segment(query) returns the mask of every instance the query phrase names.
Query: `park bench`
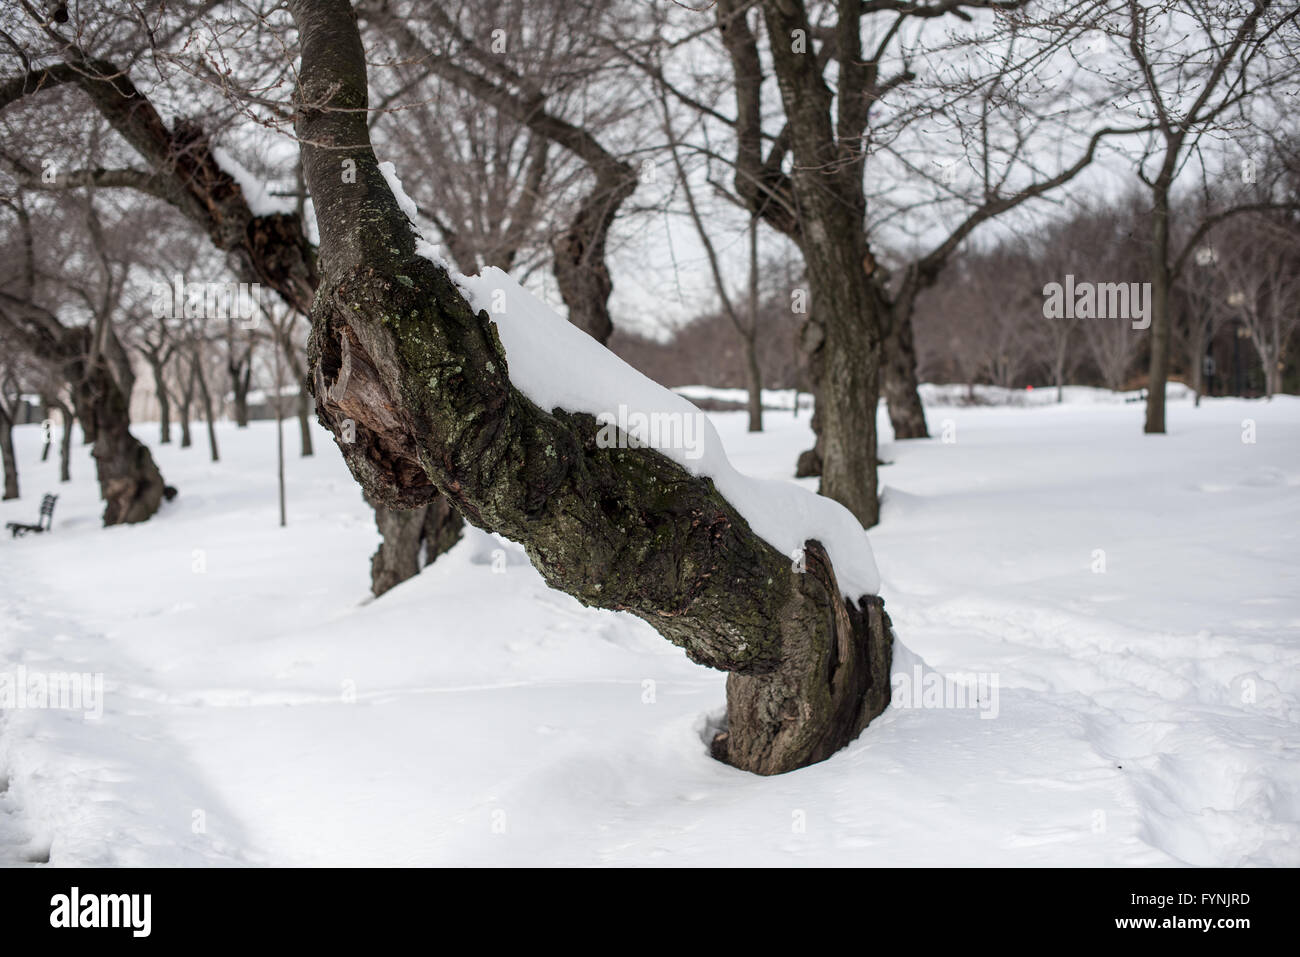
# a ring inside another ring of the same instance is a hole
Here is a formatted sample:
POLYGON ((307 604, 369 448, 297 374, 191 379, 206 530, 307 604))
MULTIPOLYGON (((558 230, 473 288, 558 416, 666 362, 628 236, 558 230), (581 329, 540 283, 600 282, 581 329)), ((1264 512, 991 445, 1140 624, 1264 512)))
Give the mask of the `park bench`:
POLYGON ((52 516, 57 496, 46 494, 42 500, 38 522, 34 525, 15 522, 7 523, 6 528, 11 530, 12 537, 19 537, 29 532, 35 532, 39 533, 51 530, 52 524, 52 516))

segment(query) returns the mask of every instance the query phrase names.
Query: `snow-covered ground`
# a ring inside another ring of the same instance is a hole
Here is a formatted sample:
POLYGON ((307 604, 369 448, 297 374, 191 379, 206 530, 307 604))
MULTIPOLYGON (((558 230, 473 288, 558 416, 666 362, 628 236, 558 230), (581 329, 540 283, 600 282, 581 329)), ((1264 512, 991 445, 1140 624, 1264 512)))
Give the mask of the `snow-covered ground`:
MULTIPOLYGON (((103 530, 89 455, 78 445, 71 486, 58 487, 56 462, 39 463, 39 429, 17 429, 24 499, 0 504, 0 521, 33 521, 43 491, 59 493, 53 534, 0 541, 0 673, 103 675, 102 717, 31 707, 0 712, 0 862, 70 864, 750 864, 1001 865, 1300 864, 1300 400, 1172 402, 1168 437, 1141 435, 1142 406, 1069 391, 1065 405, 932 407, 933 440, 883 445, 884 520, 870 535, 897 636, 897 701, 905 704, 916 670, 978 677, 983 688, 977 707, 892 707, 854 744, 825 763, 773 779, 744 774, 709 760, 701 728, 723 704, 723 676, 695 666, 638 619, 583 607, 544 586, 518 549, 477 531, 418 578, 368 603, 368 558, 378 539, 358 489, 323 433, 314 459, 288 459, 289 528, 277 527, 273 423, 219 428, 223 462, 209 464, 205 445, 154 447, 162 469, 182 494, 146 525, 103 530)), ((809 439, 808 416, 769 412, 765 434, 747 434, 742 411, 711 415, 735 467, 753 477, 784 478, 809 439)))

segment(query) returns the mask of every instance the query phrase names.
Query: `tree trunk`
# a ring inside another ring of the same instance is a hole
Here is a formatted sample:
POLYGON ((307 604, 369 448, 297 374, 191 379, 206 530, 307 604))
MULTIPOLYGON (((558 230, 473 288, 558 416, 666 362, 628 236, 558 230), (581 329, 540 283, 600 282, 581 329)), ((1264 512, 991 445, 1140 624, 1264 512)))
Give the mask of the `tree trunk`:
POLYGON ((923 406, 920 398, 913 330, 910 310, 892 319, 889 336, 885 336, 883 350, 882 384, 895 439, 907 439, 928 438, 929 434, 923 406))
POLYGON ((878 596, 864 596, 856 606, 843 599, 825 552, 815 544, 805 549, 806 572, 798 587, 812 603, 830 608, 831 628, 810 628, 773 673, 762 675, 729 674, 727 681, 727 727, 716 735, 711 746, 715 757, 759 774, 782 773, 791 763, 802 766, 824 760, 853 740, 888 705, 890 697, 889 676, 892 660, 892 626, 878 596))
POLYGON ((148 448, 131 435, 127 398, 101 355, 93 366, 74 378, 77 417, 95 422, 95 441, 92 451, 102 498, 105 502, 103 525, 130 524, 145 521, 157 511, 163 499, 164 482, 148 448))
POLYGON ((1204 384, 1204 365, 1206 348, 1204 332, 1198 331, 1193 331, 1189 348, 1189 370, 1194 396, 1194 407, 1200 406, 1204 384))
POLYGON ((800 454, 796 463, 795 474, 797 478, 820 476, 822 469, 821 410, 819 387, 822 377, 822 367, 824 335, 820 323, 810 317, 803 325, 800 334, 800 347, 804 354, 810 387, 809 392, 813 399, 813 409, 810 421, 810 427, 814 434, 814 446, 800 454))
POLYGON ((300 436, 300 457, 309 457, 313 455, 313 444, 310 421, 311 415, 311 404, 305 370, 292 344, 289 330, 286 329, 278 345, 281 354, 287 363, 298 386, 298 392, 296 400, 296 412, 299 424, 300 436))
POLYGON ((203 408, 210 448, 211 462, 219 462, 219 452, 217 439, 215 431, 213 403, 202 367, 201 357, 196 355, 194 370, 198 387, 201 404, 203 408))
POLYGON ((876 413, 879 393, 880 341, 860 277, 839 271, 852 269, 853 262, 836 262, 831 256, 815 255, 811 286, 814 303, 827 303, 835 321, 828 322, 824 374, 817 396, 822 408, 820 438, 822 466, 819 492, 845 505, 865 529, 878 523, 876 413))
POLYGON ((52 436, 53 430, 51 418, 51 403, 47 398, 43 398, 41 406, 43 440, 41 462, 47 461, 52 447, 52 436))
POLYGON ((753 335, 744 337, 743 345, 745 356, 748 393, 748 432, 763 432, 762 414, 762 375, 757 353, 756 343, 753 335))
POLYGON ((1271 354, 1271 350, 1267 350, 1257 347, 1257 355, 1259 356, 1264 374, 1265 397, 1271 400, 1280 390, 1281 364, 1277 358, 1271 354))
POLYGON ((72 412, 66 406, 60 405, 60 410, 63 424, 60 447, 60 483, 66 483, 71 481, 70 468, 71 444, 74 419, 72 412))
POLYGON ((1169 255, 1169 184, 1164 176, 1156 180, 1154 192, 1155 201, 1152 216, 1152 245, 1150 259, 1151 296, 1150 359, 1144 432, 1150 434, 1166 433, 1166 391, 1170 350, 1169 305, 1170 278, 1169 255))
POLYGON ((613 163, 596 170, 596 183, 565 230, 552 241, 553 271, 561 296, 569 311, 569 320, 603 345, 607 342, 613 328, 608 309, 608 300, 612 290, 612 282, 606 261, 606 246, 608 231, 622 202, 635 191, 637 180, 634 170, 625 163, 613 163))
POLYGON ((249 423, 248 397, 251 381, 251 358, 247 364, 241 367, 232 363, 230 368, 233 396, 233 408, 235 421, 237 428, 247 428, 249 423))
MULTIPOLYGON (((812 366, 821 376, 814 384, 819 412, 818 450, 821 458, 820 492, 846 506, 865 529, 878 522, 876 413, 880 394, 881 340, 889 310, 874 279, 875 261, 869 250, 865 231, 866 201, 863 189, 864 152, 858 144, 844 143, 831 119, 834 96, 823 79, 817 59, 784 40, 770 44, 773 67, 790 130, 793 161, 791 180, 800 222, 799 244, 807 268, 813 313, 824 332, 821 361, 812 366)), ((770 37, 782 38, 810 35, 811 25, 801 4, 768 2, 760 6, 770 37)), ((860 114, 864 104, 840 102, 839 111, 860 114)), ((838 42, 850 43, 850 35, 842 32, 838 42)), ((863 64, 855 61, 846 66, 857 71, 863 64)))
POLYGON ((463 535, 464 521, 451 505, 445 496, 438 496, 426 507, 423 525, 423 563, 426 567, 456 544, 463 535))
POLYGON ((379 597, 397 585, 416 576, 421 568, 421 549, 426 505, 408 509, 392 509, 376 504, 367 496, 374 510, 376 525, 383 540, 371 559, 372 595, 379 597))
POLYGON ((387 508, 366 497, 374 509, 376 524, 383 540, 371 559, 372 594, 378 597, 397 585, 417 575, 425 567, 460 540, 464 522, 443 496, 438 495, 427 505, 406 509, 387 508))
POLYGON ((191 412, 191 402, 183 402, 180 407, 180 411, 181 415, 180 419, 181 435, 180 448, 189 448, 192 444, 192 437, 190 424, 191 412))
POLYGON ((165 368, 162 362, 150 359, 149 363, 154 379, 155 389, 160 411, 160 444, 171 444, 171 406, 170 399, 165 382, 165 368))
MULTIPOLYGON (((415 254, 415 238, 376 165, 366 126, 367 89, 364 52, 348 0, 290 0, 303 51, 299 76, 297 132, 321 231, 322 282, 313 305, 309 358, 320 420, 339 436, 345 460, 372 499, 386 508, 424 507, 443 494, 469 522, 523 543, 543 579, 588 605, 635 613, 698 662, 749 680, 730 682, 727 731, 713 750, 735 766, 763 774, 784 772, 823 759, 853 739, 888 702, 891 631, 876 598, 844 598, 820 544, 807 541, 807 571, 755 534, 710 481, 690 473, 652 448, 605 449, 593 415, 540 409, 511 385, 504 349, 488 314, 473 312, 444 268, 415 254), (337 172, 341 160, 355 162, 356 184, 342 184, 337 172)), ((868 386, 874 412, 874 358, 865 354, 867 376, 831 354, 826 377, 846 375, 849 387, 868 386)), ((829 448, 848 439, 836 430, 828 438, 829 448)))
POLYGON ((759 217, 751 214, 749 226, 749 275, 748 328, 742 337, 745 354, 748 391, 748 432, 762 432, 762 375, 757 352, 757 339, 759 327, 759 272, 758 235, 759 217))
MULTIPOLYGON (((13 441, 13 434, 14 422, 7 409, 0 407, 0 455, 3 459, 4 475, 4 485, 3 500, 17 499, 19 495, 18 473, 16 457, 13 441)), ((0 406, 4 405, 3 400, 0 396, 0 406)))
POLYGON ((311 405, 310 396, 305 381, 299 381, 299 392, 296 403, 300 434, 300 457, 311 457, 314 453, 311 426, 311 405))

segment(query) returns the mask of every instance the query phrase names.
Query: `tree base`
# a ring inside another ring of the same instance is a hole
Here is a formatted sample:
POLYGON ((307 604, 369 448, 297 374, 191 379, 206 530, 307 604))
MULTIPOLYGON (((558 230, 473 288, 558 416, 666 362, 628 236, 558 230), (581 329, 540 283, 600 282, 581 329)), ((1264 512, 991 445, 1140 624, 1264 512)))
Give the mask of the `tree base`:
POLYGON ((890 621, 879 596, 862 596, 854 606, 839 595, 830 563, 818 542, 809 542, 805 556, 807 572, 800 590, 808 606, 794 611, 786 636, 786 653, 775 672, 757 675, 729 674, 727 681, 727 726, 713 737, 710 748, 713 757, 743 770, 765 775, 778 774, 823 761, 854 740, 889 705, 893 635, 890 621))

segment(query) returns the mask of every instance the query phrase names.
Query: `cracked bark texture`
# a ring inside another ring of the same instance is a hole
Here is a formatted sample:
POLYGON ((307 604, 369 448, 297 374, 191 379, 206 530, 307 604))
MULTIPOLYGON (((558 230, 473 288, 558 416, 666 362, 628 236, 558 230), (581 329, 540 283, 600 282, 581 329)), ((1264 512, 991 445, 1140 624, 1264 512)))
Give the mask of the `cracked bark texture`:
POLYGON ((367 100, 365 53, 347 0, 291 0, 302 49, 297 121, 306 177, 319 216, 321 281, 313 307, 309 358, 320 421, 336 435, 348 465, 371 499, 386 508, 422 507, 444 495, 467 521, 522 543, 545 581, 590 606, 625 611, 642 618, 696 662, 729 672, 728 725, 714 752, 739 768, 765 774, 785 772, 825 758, 850 742, 887 703, 891 633, 879 598, 843 596, 821 545, 809 541, 805 573, 757 535, 706 478, 695 477, 653 449, 598 448, 596 420, 590 414, 539 409, 512 385, 496 328, 486 312, 474 312, 443 268, 415 254, 414 234, 378 170, 365 123, 367 100), (355 163, 355 181, 345 183, 340 173, 344 159, 355 163))

